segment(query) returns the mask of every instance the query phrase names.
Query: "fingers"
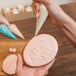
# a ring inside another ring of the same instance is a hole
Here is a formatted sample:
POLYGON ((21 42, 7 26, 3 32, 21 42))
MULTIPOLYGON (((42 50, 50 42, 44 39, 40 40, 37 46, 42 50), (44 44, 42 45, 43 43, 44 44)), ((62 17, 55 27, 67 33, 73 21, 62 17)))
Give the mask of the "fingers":
POLYGON ((40 4, 36 2, 32 4, 34 12, 36 17, 38 18, 39 16, 40 4))
POLYGON ((48 71, 55 61, 55 59, 53 59, 53 61, 47 65, 43 67, 38 68, 35 73, 35 76, 44 76, 47 71, 48 71))
POLYGON ((22 58, 20 54, 17 54, 17 68, 18 70, 23 68, 23 62, 22 58))
POLYGON ((36 14, 35 12, 37 19, 39 17, 39 13, 40 7, 38 3, 35 3, 36 10, 36 14))
POLYGON ((39 3, 38 2, 37 4, 35 1, 35 7, 38 12, 40 8, 39 3))
POLYGON ((52 62, 47 65, 43 68, 45 72, 50 69, 50 68, 53 64, 55 61, 55 59, 53 59, 52 62))

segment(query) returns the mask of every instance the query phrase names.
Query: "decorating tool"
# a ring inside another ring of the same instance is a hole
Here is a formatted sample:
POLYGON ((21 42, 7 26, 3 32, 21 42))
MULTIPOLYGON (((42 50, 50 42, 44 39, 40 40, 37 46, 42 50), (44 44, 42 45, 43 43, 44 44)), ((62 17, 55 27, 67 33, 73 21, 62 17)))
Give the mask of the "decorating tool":
POLYGON ((13 39, 17 40, 17 39, 7 26, 5 24, 1 24, 0 27, 0 33, 1 33, 13 39))
POLYGON ((12 24, 7 27, 14 33, 14 34, 23 39, 26 39, 24 37, 15 24, 12 24))
POLYGON ((42 26, 46 20, 48 16, 48 13, 45 6, 43 5, 41 5, 40 8, 40 15, 37 19, 36 28, 35 35, 37 35, 40 30, 42 26))

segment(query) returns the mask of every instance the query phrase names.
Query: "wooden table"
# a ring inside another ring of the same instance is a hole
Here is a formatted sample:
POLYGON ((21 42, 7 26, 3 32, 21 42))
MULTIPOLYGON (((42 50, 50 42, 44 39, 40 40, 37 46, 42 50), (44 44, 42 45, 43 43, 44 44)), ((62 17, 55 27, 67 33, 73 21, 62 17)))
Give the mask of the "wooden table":
MULTIPOLYGON (((59 51, 56 58, 56 61, 49 71, 49 75, 47 76, 76 76, 76 48, 74 47, 73 46, 68 40, 61 32, 62 31, 57 30, 59 29, 49 23, 47 20, 44 25, 39 33, 39 34, 44 33, 53 35, 57 40, 59 44, 59 51)), ((22 52, 24 48, 28 42, 34 35, 35 29, 36 19, 30 19, 28 20, 21 20, 23 21, 14 22, 18 27, 25 37, 25 40, 23 40, 19 38, 18 39, 17 41, 10 39, 7 37, 1 34, 0 35, 0 76, 7 76, 7 75, 3 73, 1 68, 2 62, 5 57, 11 53, 8 53, 8 49, 11 48, 15 48, 18 50, 16 51, 22 54, 22 52)))

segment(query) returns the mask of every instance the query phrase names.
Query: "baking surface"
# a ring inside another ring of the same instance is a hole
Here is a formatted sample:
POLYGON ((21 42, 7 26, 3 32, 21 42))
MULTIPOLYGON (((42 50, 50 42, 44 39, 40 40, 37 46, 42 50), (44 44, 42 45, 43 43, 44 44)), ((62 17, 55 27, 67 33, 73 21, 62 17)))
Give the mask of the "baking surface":
MULTIPOLYGON (((52 25, 47 21, 46 20, 44 27, 42 27, 41 31, 38 33, 44 33, 53 35, 58 41, 59 45, 59 50, 58 54, 56 58, 56 61, 52 67, 49 72, 49 75, 47 76, 76 76, 76 48, 74 47, 73 46, 67 39, 56 27, 52 25)), ((16 48, 18 53, 19 51, 22 55, 22 52, 24 48, 24 47, 27 43, 34 35, 35 29, 35 25, 36 19, 31 19, 27 20, 24 20, 16 22, 13 23, 17 24, 18 27, 25 37, 25 40, 23 40, 19 38, 18 39, 17 41, 10 39, 7 37, 1 34, 0 35, 0 76, 7 76, 9 75, 5 75, 2 71, 1 68, 1 64, 3 60, 6 56, 10 54, 9 52, 8 54, 8 49, 11 48, 16 48)), ((68 6, 64 6, 67 8, 65 9, 63 5, 62 8, 64 8, 65 12, 67 12, 72 18, 76 19, 74 15, 73 16, 71 10, 65 10, 68 9, 69 9, 69 4, 68 6)))

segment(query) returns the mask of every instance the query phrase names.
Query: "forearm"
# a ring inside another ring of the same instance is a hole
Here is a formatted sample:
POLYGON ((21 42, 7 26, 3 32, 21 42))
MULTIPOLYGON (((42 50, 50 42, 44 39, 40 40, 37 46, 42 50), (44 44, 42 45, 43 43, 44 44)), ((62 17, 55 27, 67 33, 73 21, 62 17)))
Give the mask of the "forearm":
POLYGON ((72 43, 76 45, 76 22, 65 13, 55 1, 53 1, 53 3, 47 6, 46 7, 48 11, 50 18, 53 18, 57 24, 55 25, 58 26, 61 31, 65 34, 72 43))
POLYGON ((0 15, 0 23, 4 23, 8 25, 9 25, 9 23, 7 19, 1 14, 0 15))
POLYGON ((73 21, 61 8, 55 0, 51 3, 53 4, 47 5, 46 6, 46 7, 50 17, 55 19, 57 21, 63 23, 68 23, 69 21, 73 21))
POLYGON ((57 25, 58 27, 65 35, 72 43, 73 44, 76 46, 76 23, 75 22, 71 24, 69 24, 57 25), (70 28, 70 26, 71 26, 71 27, 70 28))

